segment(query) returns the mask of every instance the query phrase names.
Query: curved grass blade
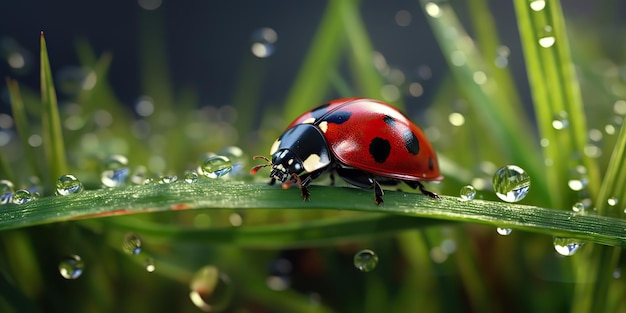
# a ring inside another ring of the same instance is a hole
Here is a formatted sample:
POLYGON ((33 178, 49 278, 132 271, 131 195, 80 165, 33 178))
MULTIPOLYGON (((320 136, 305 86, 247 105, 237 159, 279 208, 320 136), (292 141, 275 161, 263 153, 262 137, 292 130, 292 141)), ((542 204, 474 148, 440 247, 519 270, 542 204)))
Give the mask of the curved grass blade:
POLYGON ((133 186, 121 188, 86 191, 80 194, 63 197, 46 197, 20 205, 6 203, 0 213, 0 230, 64 221, 120 215, 163 211, 197 209, 313 209, 344 210, 375 213, 381 213, 492 225, 557 236, 575 238, 606 245, 626 246, 626 221, 609 217, 592 215, 578 215, 572 212, 524 205, 475 200, 465 202, 455 197, 442 196, 441 200, 431 199, 420 194, 386 191, 384 206, 375 206, 370 190, 321 186, 311 186, 312 201, 304 202, 296 190, 287 191, 263 184, 209 180, 205 180, 194 184, 180 182, 169 184, 133 186))
POLYGON ((48 176, 41 177, 48 188, 52 188, 52 182, 58 177, 67 173, 67 165, 62 131, 57 102, 57 98, 55 90, 44 35, 42 31, 40 37, 41 50, 40 54, 41 64, 41 85, 42 103, 44 107, 42 119, 43 144, 48 168, 48 176))

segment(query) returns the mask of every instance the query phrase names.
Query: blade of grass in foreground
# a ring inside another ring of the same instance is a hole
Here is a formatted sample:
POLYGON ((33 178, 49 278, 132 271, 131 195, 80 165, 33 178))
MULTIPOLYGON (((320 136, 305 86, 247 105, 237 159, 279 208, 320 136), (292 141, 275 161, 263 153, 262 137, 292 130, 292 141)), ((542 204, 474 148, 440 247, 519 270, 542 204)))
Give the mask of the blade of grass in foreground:
POLYGON ((59 114, 56 95, 44 35, 42 31, 40 37, 41 50, 40 54, 41 64, 41 83, 42 103, 44 107, 42 119, 43 127, 42 126, 43 143, 49 174, 49 176, 41 177, 47 188, 52 188, 52 182, 62 175, 67 173, 67 165, 64 146, 61 124, 59 114))
POLYGON ((42 198, 21 205, 5 204, 0 212, 0 230, 71 220, 140 213, 190 209, 310 209, 345 210, 364 212, 393 214, 492 225, 564 237, 575 238, 607 245, 626 246, 626 220, 594 215, 579 215, 569 211, 548 209, 539 207, 475 200, 462 202, 459 198, 443 196, 441 200, 431 199, 420 194, 386 191, 384 206, 375 206, 370 190, 321 186, 311 186, 312 201, 304 202, 296 190, 287 191, 260 183, 256 184, 215 180, 204 180, 193 184, 179 182, 168 184, 133 186, 122 188, 94 190, 64 197, 59 196, 42 198))

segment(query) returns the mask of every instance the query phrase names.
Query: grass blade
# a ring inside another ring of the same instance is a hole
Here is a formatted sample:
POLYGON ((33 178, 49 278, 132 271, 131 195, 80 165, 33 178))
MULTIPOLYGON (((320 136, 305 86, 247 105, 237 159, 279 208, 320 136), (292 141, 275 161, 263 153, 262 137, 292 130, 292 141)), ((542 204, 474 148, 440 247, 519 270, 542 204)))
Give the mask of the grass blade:
POLYGON ((40 54, 41 66, 41 85, 42 103, 44 108, 42 119, 43 144, 48 168, 48 176, 41 177, 47 188, 52 188, 52 182, 62 175, 67 173, 67 165, 63 137, 56 96, 45 40, 43 32, 40 37, 41 50, 40 54))
POLYGON ((369 190, 320 186, 312 186, 313 201, 307 202, 302 201, 298 192, 294 190, 286 191, 263 184, 240 183, 236 182, 206 180, 193 184, 181 182, 169 184, 137 186, 89 191, 66 197, 46 197, 20 205, 6 204, 0 214, 0 230, 71 220, 140 213, 193 209, 298 209, 339 210, 390 214, 483 224, 523 230, 550 235, 575 238, 606 245, 626 246, 626 220, 594 215, 578 215, 569 211, 555 210, 532 206, 477 200, 462 202, 459 198, 443 196, 441 202, 422 195, 392 191, 385 192, 385 206, 378 207, 374 204, 369 190))

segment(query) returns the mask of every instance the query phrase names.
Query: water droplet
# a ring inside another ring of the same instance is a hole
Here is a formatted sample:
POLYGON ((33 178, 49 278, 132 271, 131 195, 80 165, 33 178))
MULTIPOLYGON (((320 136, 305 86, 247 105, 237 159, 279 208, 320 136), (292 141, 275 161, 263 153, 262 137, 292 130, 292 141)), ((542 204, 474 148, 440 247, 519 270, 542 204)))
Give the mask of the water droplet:
POLYGON ((135 104, 135 110, 139 116, 146 117, 151 116, 154 112, 154 102, 152 98, 148 96, 142 96, 137 99, 137 100, 135 104))
POLYGON ((147 272, 151 273, 155 271, 156 268, 155 265, 154 259, 151 257, 147 257, 144 262, 144 268, 145 268, 147 272))
POLYGON ((232 169, 232 163, 227 157, 223 156, 213 156, 207 158, 203 163, 201 167, 202 173, 207 177, 212 178, 216 178, 221 177, 229 173, 232 169))
POLYGON ((579 191, 583 190, 586 186, 587 184, 587 180, 585 179, 571 179, 569 180, 568 181, 568 186, 571 190, 575 191, 579 191))
POLYGON ((565 111, 561 111, 555 115, 552 121, 552 127, 557 130, 561 130, 567 127, 568 125, 568 116, 566 112, 565 111))
POLYGON ((193 171, 189 171, 185 173, 184 177, 184 181, 187 183, 196 183, 199 179, 199 177, 197 173, 193 171))
POLYGON ((572 206, 572 210, 573 212, 582 214, 586 213, 586 209, 585 205, 581 202, 577 202, 572 206))
POLYGON ((177 176, 169 175, 166 175, 159 177, 158 183, 161 184, 167 184, 175 182, 179 179, 178 178, 177 176))
POLYGON ((430 2, 425 5, 425 12, 430 16, 434 18, 437 18, 441 16, 442 15, 441 8, 437 4, 433 2, 430 2))
POLYGON ((456 112, 452 112, 448 117, 449 122, 454 126, 460 126, 464 125, 465 121, 465 117, 460 113, 456 112))
POLYGON ((252 35, 252 43, 251 50, 253 54, 257 57, 262 58, 266 58, 272 55, 275 51, 275 44, 277 40, 277 33, 271 28, 266 27, 256 30, 252 35))
POLYGON ((12 199, 13 203, 18 204, 23 204, 28 202, 34 199, 33 195, 27 190, 23 189, 21 189, 16 191, 13 195, 12 199))
POLYGON ((613 109, 616 114, 621 115, 626 115, 626 101, 624 100, 617 100, 614 104, 613 109))
POLYGON ((378 258, 377 254, 373 251, 369 249, 364 249, 357 252, 354 256, 353 263, 354 261, 354 266, 358 269, 363 272, 369 272, 376 268, 378 262, 378 258))
POLYGON ((122 245, 122 249, 127 253, 132 255, 136 255, 140 253, 142 247, 142 243, 141 239, 137 234, 130 232, 125 235, 122 245))
POLYGON ((507 165, 497 170, 493 177, 492 186, 498 197, 502 200, 508 202, 517 202, 523 199, 528 194, 530 186, 530 176, 521 168, 514 165, 507 165))
POLYGON ((142 185, 144 184, 147 177, 147 169, 145 166, 141 165, 135 167, 130 177, 131 182, 136 185, 142 185))
POLYGON ((67 195, 80 193, 84 189, 82 184, 74 175, 66 174, 68 175, 63 175, 59 177, 56 183, 56 191, 57 195, 65 196, 67 195))
POLYGON ((617 205, 619 201, 617 197, 612 197, 607 200, 608 205, 612 207, 617 205))
POLYGON ((534 11, 540 11, 544 9, 546 5, 546 4, 545 0, 531 0, 530 3, 530 8, 534 11))
POLYGON ((613 272, 613 278, 615 279, 619 279, 621 276, 621 268, 617 267, 613 272))
POLYGON ((59 272, 63 278, 68 279, 75 279, 81 276, 83 272, 84 268, 84 263, 81 258, 77 255, 70 255, 62 260, 59 264, 59 272))
POLYGON ((553 34, 552 27, 550 26, 545 26, 542 33, 539 38, 538 42, 541 47, 546 48, 552 47, 555 43, 555 38, 553 34))
POLYGON ((242 225, 243 221, 243 218, 241 214, 234 212, 229 215, 229 220, 230 224, 234 227, 238 227, 242 225))
POLYGON ((406 27, 406 26, 410 25, 412 17, 411 13, 409 11, 405 10, 400 10, 396 12, 395 19, 396 24, 402 27, 406 27))
POLYGON ((104 186, 109 187, 119 187, 124 185, 129 175, 128 160, 125 156, 119 155, 111 155, 102 162, 103 170, 101 174, 101 181, 104 186))
POLYGON ((460 196, 463 201, 473 200, 476 194, 476 191, 474 187, 470 185, 465 185, 467 186, 462 187, 460 191, 460 196))
POLYGON ((8 180, 0 180, 0 204, 4 204, 9 203, 12 201, 14 186, 12 182, 8 180))
POLYGON ((507 236, 512 233, 512 229, 510 228, 504 228, 498 227, 496 230, 498 234, 503 236, 507 236))
POLYGON ((571 256, 575 254, 578 250, 584 243, 577 239, 570 238, 554 237, 553 244, 556 251, 560 254, 564 256, 571 256))
POLYGON ((224 310, 230 305, 234 290, 229 277, 214 266, 206 266, 197 271, 190 284, 190 298, 193 304, 205 312, 216 312, 224 310))

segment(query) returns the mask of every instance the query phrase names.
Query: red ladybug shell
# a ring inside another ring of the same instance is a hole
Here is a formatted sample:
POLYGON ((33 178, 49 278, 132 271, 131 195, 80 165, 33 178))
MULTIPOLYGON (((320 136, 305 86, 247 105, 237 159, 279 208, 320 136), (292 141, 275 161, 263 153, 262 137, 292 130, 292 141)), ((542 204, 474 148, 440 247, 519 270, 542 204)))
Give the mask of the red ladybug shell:
POLYGON ((430 143, 420 128, 413 123, 395 108, 382 102, 370 99, 349 98, 336 100, 307 112, 294 120, 286 129, 298 124, 307 123, 318 126, 322 131, 333 154, 337 160, 345 165, 377 175, 401 180, 420 181, 440 180, 444 178, 440 174, 436 155, 430 143))

